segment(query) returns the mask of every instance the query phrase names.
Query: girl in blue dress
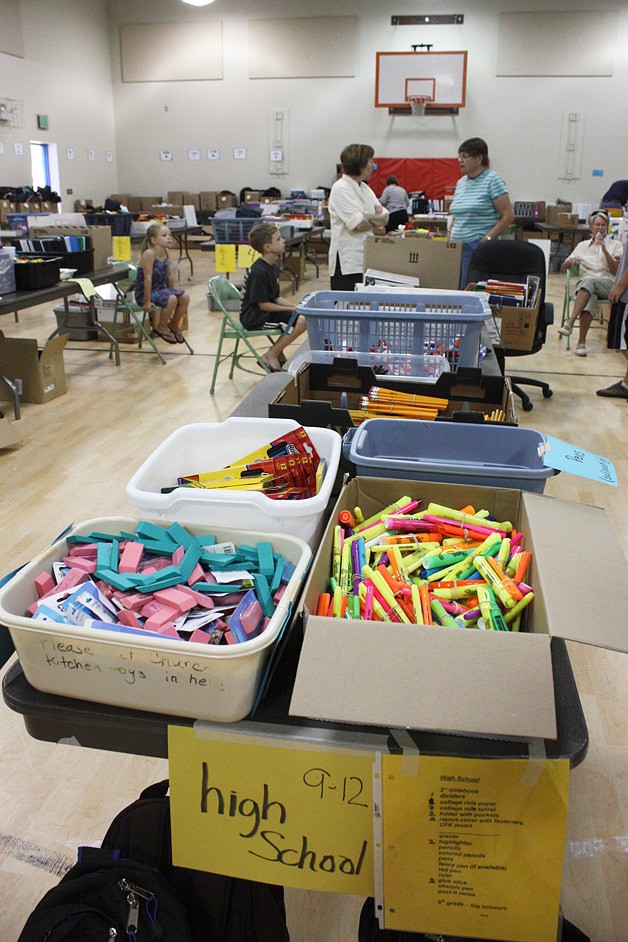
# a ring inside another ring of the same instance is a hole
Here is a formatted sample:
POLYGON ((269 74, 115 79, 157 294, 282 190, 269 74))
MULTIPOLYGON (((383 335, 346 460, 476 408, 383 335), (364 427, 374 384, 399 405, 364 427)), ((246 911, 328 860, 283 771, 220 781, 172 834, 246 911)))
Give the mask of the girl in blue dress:
POLYGON ((135 289, 135 300, 149 315, 154 304, 161 309, 158 324, 153 327, 153 334, 172 344, 185 342, 180 328, 190 302, 190 296, 182 289, 174 287, 174 274, 169 258, 168 250, 172 243, 171 233, 166 225, 158 222, 149 226, 141 247, 140 264, 138 268, 135 289))

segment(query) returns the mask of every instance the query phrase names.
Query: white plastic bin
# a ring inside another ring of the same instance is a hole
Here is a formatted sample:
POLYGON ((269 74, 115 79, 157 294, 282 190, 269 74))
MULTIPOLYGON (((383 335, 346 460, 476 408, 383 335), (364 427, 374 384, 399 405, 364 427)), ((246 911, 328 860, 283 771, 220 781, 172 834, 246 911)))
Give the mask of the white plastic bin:
POLYGON ((358 365, 372 367, 381 380, 393 379, 397 382, 427 383, 434 384, 444 372, 450 372, 450 367, 446 358, 438 355, 424 355, 396 353, 387 350, 380 353, 370 353, 358 351, 348 352, 341 351, 307 350, 292 358, 287 366, 288 372, 294 377, 304 363, 331 365, 337 358, 357 360, 358 365))
POLYGON ((256 530, 268 533, 287 533, 300 537, 312 546, 316 545, 323 526, 323 516, 329 500, 340 462, 341 438, 337 432, 326 428, 306 427, 308 434, 320 457, 326 461, 326 472, 320 492, 314 497, 301 500, 274 500, 259 492, 177 487, 169 493, 161 494, 161 488, 175 486, 178 478, 185 475, 220 469, 284 434, 299 427, 295 420, 232 417, 221 423, 201 423, 183 426, 170 435, 145 461, 127 484, 126 497, 128 503, 144 512, 162 519, 256 530))
MULTIPOLYGON (((50 571, 53 563, 68 555, 65 537, 43 551, 0 589, 0 623, 9 629, 26 678, 33 687, 47 693, 141 710, 222 722, 235 722, 249 714, 253 706, 270 653, 290 615, 311 559, 311 552, 303 541, 291 536, 277 534, 271 537, 273 548, 296 567, 273 616, 263 633, 251 640, 235 645, 216 646, 122 632, 84 628, 25 617, 24 613, 37 597, 34 579, 42 570, 50 571)), ((111 533, 134 530, 138 520, 126 517, 106 517, 89 520, 75 526, 72 533, 84 535, 96 530, 111 533)), ((212 527, 218 542, 226 540, 248 544, 268 540, 268 534, 212 527)), ((186 525, 192 535, 208 533, 207 527, 186 525)))

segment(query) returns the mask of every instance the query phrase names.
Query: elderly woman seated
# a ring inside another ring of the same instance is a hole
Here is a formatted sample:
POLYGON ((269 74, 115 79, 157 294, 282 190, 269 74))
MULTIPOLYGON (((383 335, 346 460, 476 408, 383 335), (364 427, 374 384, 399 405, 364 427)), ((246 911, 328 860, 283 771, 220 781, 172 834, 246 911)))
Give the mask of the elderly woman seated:
POLYGON ((576 320, 580 318, 578 343, 575 350, 576 356, 587 356, 586 337, 599 300, 608 300, 623 249, 623 244, 607 237, 609 217, 604 210, 596 210, 588 217, 588 224, 591 231, 591 238, 580 242, 561 266, 562 273, 573 265, 580 265, 579 279, 576 285, 574 305, 572 315, 557 331, 563 337, 571 334, 576 320))

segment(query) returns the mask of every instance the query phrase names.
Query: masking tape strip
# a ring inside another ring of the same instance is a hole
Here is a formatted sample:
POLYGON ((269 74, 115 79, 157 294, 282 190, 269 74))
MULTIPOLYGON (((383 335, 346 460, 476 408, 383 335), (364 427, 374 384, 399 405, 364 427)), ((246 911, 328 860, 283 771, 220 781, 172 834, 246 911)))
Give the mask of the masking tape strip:
POLYGON ((391 729, 390 734, 395 740, 402 750, 402 757, 401 774, 407 777, 416 777, 418 773, 420 750, 406 729, 391 729))
POLYGON ((263 745, 285 749, 295 749, 322 752, 348 752, 366 754, 380 750, 387 751, 387 736, 379 734, 335 731, 333 740, 329 738, 329 730, 300 727, 289 727, 279 724, 239 721, 236 729, 230 724, 198 720, 193 723, 194 736, 198 739, 206 739, 214 741, 235 742, 242 744, 263 745))
POLYGON ((628 853, 628 836, 615 836, 612 838, 595 838, 587 840, 574 842, 570 842, 570 850, 572 858, 592 857, 612 852, 616 846, 622 853, 628 853))
POLYGON ((522 784, 533 788, 537 784, 544 769, 547 759, 544 740, 540 738, 535 738, 529 742, 528 746, 529 750, 529 759, 525 767, 521 780, 522 784))
POLYGON ((383 859, 383 786, 382 763, 382 752, 376 751, 373 765, 372 791, 373 813, 373 857, 374 879, 374 910, 379 922, 380 928, 384 929, 384 882, 383 859))

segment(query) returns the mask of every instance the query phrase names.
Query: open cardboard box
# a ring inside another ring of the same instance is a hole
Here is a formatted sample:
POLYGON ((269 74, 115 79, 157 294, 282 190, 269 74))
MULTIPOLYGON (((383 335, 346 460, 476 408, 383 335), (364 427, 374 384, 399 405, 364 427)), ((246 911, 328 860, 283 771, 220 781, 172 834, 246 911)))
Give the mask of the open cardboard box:
MULTIPOLYGON (((533 307, 529 308, 504 305, 491 305, 496 327, 499 332, 502 349, 528 351, 533 348, 540 308, 541 299, 539 294, 533 307)), ((465 290, 470 291, 476 291, 476 283, 469 283, 465 290)))
POLYGON ((628 608, 628 565, 603 509, 513 489, 356 477, 342 489, 304 589, 305 635, 289 712, 294 715, 340 722, 411 728, 489 737, 557 739, 550 643, 553 636, 622 651, 628 650, 626 619, 628 608), (497 520, 509 520, 524 533, 525 547, 534 554, 527 580, 536 592, 522 632, 512 633, 336 619, 315 616, 318 595, 328 589, 333 532, 340 511, 360 506, 366 518, 404 495, 421 500, 424 507, 431 501, 454 507, 467 505, 490 510, 497 520))
POLYGON ((402 235, 369 236, 365 240, 364 263, 364 271, 370 268, 385 272, 418 277, 422 288, 457 289, 459 281, 462 245, 442 239, 407 238, 402 235))
POLYGON ((435 383, 408 382, 388 375, 376 373, 371 366, 359 366, 356 360, 338 357, 331 364, 305 363, 290 382, 268 403, 268 417, 291 418, 303 425, 332 428, 344 431, 354 426, 348 409, 360 409, 360 401, 373 385, 407 393, 449 399, 449 405, 443 416, 461 419, 460 412, 472 412, 490 415, 495 409, 503 409, 508 423, 518 424, 510 382, 503 377, 486 375, 478 368, 462 368, 455 373, 443 373, 435 383), (347 399, 347 407, 340 405, 343 392, 347 399))

